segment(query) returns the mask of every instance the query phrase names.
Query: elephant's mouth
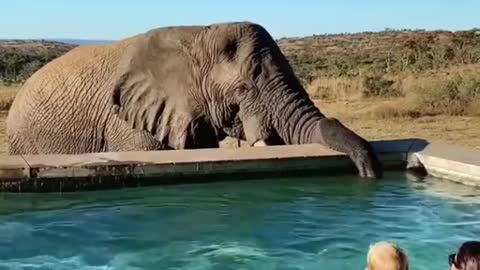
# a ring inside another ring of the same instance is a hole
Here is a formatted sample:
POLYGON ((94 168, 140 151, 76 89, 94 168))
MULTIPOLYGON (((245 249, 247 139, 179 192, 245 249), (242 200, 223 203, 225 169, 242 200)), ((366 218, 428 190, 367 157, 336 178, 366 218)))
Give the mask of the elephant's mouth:
POLYGON ((222 130, 227 136, 241 140, 245 140, 245 135, 242 122, 241 121, 237 113, 235 116, 231 118, 231 120, 226 122, 228 123, 224 125, 223 124, 222 130))

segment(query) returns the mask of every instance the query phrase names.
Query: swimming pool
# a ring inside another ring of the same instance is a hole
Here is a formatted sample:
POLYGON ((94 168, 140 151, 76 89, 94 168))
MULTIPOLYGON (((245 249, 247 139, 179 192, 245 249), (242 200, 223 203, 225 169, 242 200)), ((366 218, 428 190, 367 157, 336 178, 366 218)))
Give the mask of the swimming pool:
POLYGON ((477 189, 440 180, 411 178, 400 172, 387 172, 384 181, 373 182, 353 177, 310 177, 226 182, 63 194, 2 194, 0 207, 0 269, 363 269, 369 244, 381 240, 393 240, 405 248, 413 269, 448 269, 447 256, 466 240, 477 239, 480 234, 480 193, 477 189))

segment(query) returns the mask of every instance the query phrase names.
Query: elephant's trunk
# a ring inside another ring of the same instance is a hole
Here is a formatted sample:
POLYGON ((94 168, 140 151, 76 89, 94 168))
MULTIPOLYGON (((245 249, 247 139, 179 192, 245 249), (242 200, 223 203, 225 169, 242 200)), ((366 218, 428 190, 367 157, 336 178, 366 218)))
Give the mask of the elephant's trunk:
POLYGON ((263 105, 268 108, 272 126, 285 144, 291 144, 324 143, 320 137, 314 135, 315 124, 325 117, 314 104, 296 76, 292 68, 278 46, 273 42, 264 45, 261 56, 248 67, 250 77, 254 79, 254 84, 260 91, 263 105))
POLYGON ((361 176, 372 178, 382 177, 381 165, 374 153, 372 146, 364 139, 340 123, 337 119, 325 117, 313 103, 306 92, 297 80, 293 80, 291 84, 282 84, 281 89, 271 90, 267 92, 271 93, 269 99, 274 101, 271 110, 272 124, 278 134, 286 144, 321 144, 326 146, 333 150, 345 153, 351 157, 359 170, 361 176))
POLYGON ((319 122, 325 117, 313 103, 309 98, 306 92, 302 87, 299 82, 292 80, 289 84, 283 83, 268 92, 269 94, 268 100, 274 100, 275 102, 269 102, 274 105, 271 108, 271 117, 273 126, 282 140, 287 144, 297 144, 320 143, 324 143, 321 137, 316 136, 315 130, 319 122))
MULTIPOLYGON (((334 150, 348 154, 356 164, 362 176, 375 177, 381 176, 380 164, 370 144, 352 131, 341 124, 338 120, 326 118, 314 104, 295 75, 293 70, 279 48, 272 39, 264 43, 261 56, 251 63, 254 65, 247 68, 250 72, 250 77, 254 79, 254 85, 260 90, 263 108, 265 107, 273 128, 285 144, 322 144, 334 150)), ((265 117, 258 117, 261 121, 253 117, 248 118, 244 116, 242 120, 245 134, 249 135, 252 145, 267 132, 260 130, 265 117)))
POLYGON ((322 144, 334 150, 346 153, 350 155, 361 149, 370 149, 369 143, 349 129, 340 123, 337 119, 325 117, 313 103, 304 89, 297 80, 293 79, 288 83, 282 83, 281 88, 269 91, 271 94, 269 99, 276 101, 271 109, 272 115, 272 123, 278 134, 286 144, 322 144))

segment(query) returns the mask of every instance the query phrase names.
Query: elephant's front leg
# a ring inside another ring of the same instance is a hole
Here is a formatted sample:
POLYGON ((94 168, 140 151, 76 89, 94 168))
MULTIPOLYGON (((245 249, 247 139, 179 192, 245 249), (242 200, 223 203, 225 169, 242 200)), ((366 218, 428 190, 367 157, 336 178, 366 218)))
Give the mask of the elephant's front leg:
POLYGON ((111 152, 118 152, 141 151, 152 151, 168 149, 170 148, 167 145, 163 144, 153 136, 149 132, 141 130, 133 129, 129 127, 127 123, 115 117, 111 121, 107 126, 105 133, 105 147, 104 151, 111 152))

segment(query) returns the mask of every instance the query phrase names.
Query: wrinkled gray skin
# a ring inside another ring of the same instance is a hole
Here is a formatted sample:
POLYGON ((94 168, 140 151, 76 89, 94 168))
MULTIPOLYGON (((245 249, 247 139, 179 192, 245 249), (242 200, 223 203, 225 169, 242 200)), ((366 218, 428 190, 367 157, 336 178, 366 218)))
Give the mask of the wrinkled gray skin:
POLYGON ((210 148, 218 147, 219 141, 228 136, 244 139, 251 145, 298 144, 323 144, 332 149, 348 154, 356 165, 362 177, 377 178, 382 177, 382 169, 369 143, 345 127, 338 120, 327 118, 316 108, 295 76, 286 59, 269 33, 259 25, 247 22, 217 24, 206 26, 194 26, 159 28, 113 44, 79 47, 49 63, 30 77, 15 99, 7 118, 7 129, 10 154, 50 154, 54 153, 73 154, 92 152, 173 149, 210 148))

